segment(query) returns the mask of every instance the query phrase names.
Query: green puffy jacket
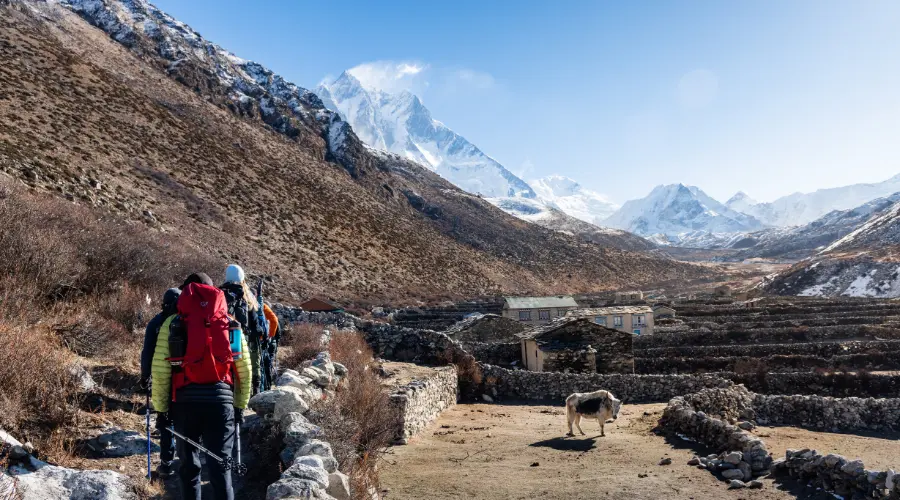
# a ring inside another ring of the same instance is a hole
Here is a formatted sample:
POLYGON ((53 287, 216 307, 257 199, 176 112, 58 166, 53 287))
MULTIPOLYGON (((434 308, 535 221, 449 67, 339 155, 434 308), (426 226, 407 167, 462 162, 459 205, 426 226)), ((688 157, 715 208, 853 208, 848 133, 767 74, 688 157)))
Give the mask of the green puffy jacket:
MULTIPOLYGON (((170 363, 167 359, 170 355, 168 339, 169 337, 170 325, 175 316, 173 315, 166 319, 160 329, 155 348, 152 363, 152 403, 155 410, 159 412, 168 412, 171 399, 172 369, 170 363)), ((233 376, 234 407, 242 409, 246 408, 251 395, 251 365, 248 345, 245 337, 242 337, 242 357, 234 362, 235 369, 233 376)))

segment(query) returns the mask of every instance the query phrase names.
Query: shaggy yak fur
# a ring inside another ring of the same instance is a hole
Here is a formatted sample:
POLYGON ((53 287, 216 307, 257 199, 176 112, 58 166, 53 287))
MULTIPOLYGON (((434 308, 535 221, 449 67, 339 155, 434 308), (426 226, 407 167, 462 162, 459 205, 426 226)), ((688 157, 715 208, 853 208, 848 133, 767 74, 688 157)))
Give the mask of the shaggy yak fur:
POLYGON ((601 436, 605 436, 604 425, 608 419, 616 420, 621 406, 621 401, 617 399, 609 392, 604 389, 588 393, 575 393, 566 398, 566 410, 568 426, 567 436, 574 436, 573 423, 581 434, 585 435, 580 426, 581 417, 596 418, 600 424, 601 430, 601 436))

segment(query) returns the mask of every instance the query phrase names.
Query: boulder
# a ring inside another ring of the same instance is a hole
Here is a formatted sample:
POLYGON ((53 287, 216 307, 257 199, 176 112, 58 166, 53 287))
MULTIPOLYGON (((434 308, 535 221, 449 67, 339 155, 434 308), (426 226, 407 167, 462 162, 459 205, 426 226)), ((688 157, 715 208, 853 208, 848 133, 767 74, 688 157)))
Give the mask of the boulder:
POLYGON ((307 395, 303 390, 293 387, 285 387, 280 389, 283 393, 277 400, 274 407, 273 418, 280 422, 282 418, 286 415, 293 412, 304 414, 309 411, 309 405, 306 399, 307 395))
POLYGON ((727 469, 721 472, 722 477, 728 480, 743 480, 744 474, 741 470, 737 469, 727 469))
POLYGON ((258 415, 262 416, 269 415, 274 413, 275 405, 278 400, 286 394, 286 390, 277 389, 258 393, 249 400, 248 407, 258 415))
POLYGON ((733 465, 738 465, 742 461, 743 455, 741 452, 736 451, 726 454, 723 458, 724 461, 733 465))
POLYGON ((327 488, 329 485, 329 476, 325 469, 320 467, 316 467, 296 462, 282 474, 282 479, 291 478, 301 479, 311 481, 321 488, 327 488))
POLYGON ((270 485, 267 490, 266 496, 266 500, 297 499, 309 499, 326 500, 334 498, 329 495, 313 481, 294 478, 284 478, 270 485))
POLYGON ((748 483, 747 484, 748 488, 755 489, 759 489, 763 487, 763 483, 761 481, 757 480, 753 480, 748 483))
POLYGON ((350 488, 349 477, 340 472, 334 472, 329 475, 329 485, 326 492, 337 500, 351 500, 352 496, 350 488))
POLYGON ((338 464, 335 458, 330 444, 324 441, 317 439, 313 439, 299 448, 297 451, 296 456, 300 456, 315 455, 321 457, 326 469, 330 472, 334 472, 337 468, 338 464))
POLYGON ((308 455, 304 456, 300 456, 296 457, 293 463, 294 465, 301 464, 324 469, 325 465, 321 457, 314 455, 308 455))
POLYGON ((735 479, 730 481, 728 489, 741 489, 746 487, 747 486, 744 482, 740 480, 735 479))
POLYGON ((348 373, 348 369, 342 364, 337 362, 333 362, 334 371, 335 375, 341 377, 345 377, 348 373))
POLYGON ((276 387, 294 387, 301 388, 305 387, 310 383, 310 379, 300 376, 297 372, 291 370, 289 371, 294 373, 284 372, 275 382, 276 387))
MULTIPOLYGON (((100 434, 92 440, 88 441, 87 446, 106 457, 111 457, 118 458, 137 455, 145 455, 147 452, 147 443, 146 436, 135 431, 130 431, 111 426, 107 426, 102 429, 100 434)), ((160 452, 160 447, 151 441, 151 452, 160 452)))
POLYGON ((97 384, 89 373, 82 365, 75 363, 68 365, 67 370, 71 378, 82 391, 87 392, 92 391, 97 388, 97 384))
POLYGON ((743 481, 749 481, 753 478, 751 466, 746 462, 741 461, 738 465, 737 470, 741 471, 743 475, 743 481))
POLYGON ((23 492, 21 500, 42 500, 60 498, 79 500, 138 500, 127 476, 108 470, 76 470, 47 464, 33 459, 29 468, 14 466, 9 469, 9 473, 16 478, 19 489, 23 492))

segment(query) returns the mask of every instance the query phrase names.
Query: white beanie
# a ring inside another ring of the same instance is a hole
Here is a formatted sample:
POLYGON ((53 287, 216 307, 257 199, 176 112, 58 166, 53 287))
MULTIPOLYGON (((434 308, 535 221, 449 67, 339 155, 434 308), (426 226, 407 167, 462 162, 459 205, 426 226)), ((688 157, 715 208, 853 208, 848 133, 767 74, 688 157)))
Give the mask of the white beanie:
POLYGON ((245 279, 245 274, 243 269, 239 266, 235 264, 230 264, 232 265, 227 266, 225 274, 225 281, 227 282, 242 283, 245 279))

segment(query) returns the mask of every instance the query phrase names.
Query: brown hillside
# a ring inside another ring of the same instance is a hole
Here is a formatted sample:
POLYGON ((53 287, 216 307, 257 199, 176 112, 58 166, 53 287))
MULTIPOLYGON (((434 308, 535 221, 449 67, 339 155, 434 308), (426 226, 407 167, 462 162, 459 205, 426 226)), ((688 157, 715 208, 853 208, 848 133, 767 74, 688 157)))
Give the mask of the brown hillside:
POLYGON ((212 253, 273 276, 277 283, 307 295, 312 293, 367 300, 400 300, 416 297, 482 295, 503 292, 549 293, 583 291, 703 276, 703 269, 669 260, 601 247, 512 218, 417 165, 364 149, 354 136, 348 139, 342 165, 332 161, 325 141, 313 123, 293 122, 286 134, 284 124, 264 123, 257 113, 228 106, 207 73, 187 65, 169 79, 152 53, 123 46, 76 15, 55 4, 32 3, 3 6, 0 1, 0 124, 0 170, 34 189, 56 193, 75 202, 122 214, 152 231, 171 232, 212 253))

